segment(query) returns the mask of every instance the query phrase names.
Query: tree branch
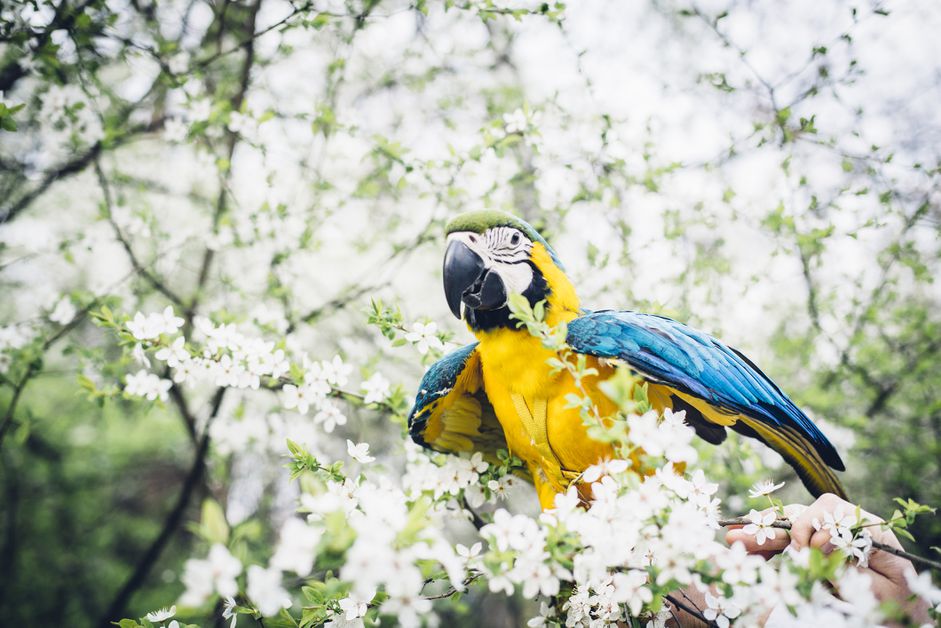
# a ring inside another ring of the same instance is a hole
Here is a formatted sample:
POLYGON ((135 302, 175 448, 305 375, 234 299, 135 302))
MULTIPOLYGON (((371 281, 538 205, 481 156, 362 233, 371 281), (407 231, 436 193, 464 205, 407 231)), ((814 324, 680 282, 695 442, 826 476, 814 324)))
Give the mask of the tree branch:
MULTIPOLYGON (((61 30, 69 30, 73 28, 75 21, 94 0, 87 0, 73 7, 70 0, 61 0, 50 23, 38 34, 32 52, 40 50, 45 46, 54 31, 61 30)), ((0 92, 9 91, 27 73, 18 60, 15 58, 0 70, 0 92)))
MULTIPOLYGON (((907 559, 911 561, 937 570, 941 570, 941 562, 910 553, 878 541, 873 541, 873 548, 888 553, 907 559)), ((719 520, 718 523, 721 527, 725 527, 739 525, 746 525, 754 522, 744 516, 734 518, 719 520)), ((767 526, 775 528, 789 530, 791 529, 791 522, 784 519, 778 519, 767 526)))
POLYGON ((469 504, 466 499, 467 498, 462 497, 462 506, 464 510, 470 514, 472 518, 471 521, 475 528, 479 531, 486 523, 480 516, 469 504))
POLYGON ((183 307, 183 300, 152 272, 139 261, 126 237, 114 217, 113 211, 114 205, 109 185, 97 155, 93 160, 95 171, 103 194, 108 221, 113 229, 115 236, 126 252, 134 270, 156 290, 164 295, 179 307, 183 307))
MULTIPOLYGON (((238 140, 239 134, 229 129, 226 135, 226 162, 228 166, 221 182, 212 224, 212 233, 217 233, 220 220, 227 210, 227 193, 228 183, 232 170, 232 160, 238 140)), ((251 73, 255 60, 255 38, 251 37, 245 44, 245 58, 242 64, 238 89, 231 99, 231 105, 232 111, 239 111, 245 99, 250 83, 251 73)), ((191 323, 207 280, 215 252, 211 247, 207 246, 204 252, 198 276, 196 287, 190 304, 185 313, 187 324, 191 323)), ((251 7, 247 26, 247 30, 254 33, 257 16, 261 6, 262 0, 256 0, 251 7)), ((220 22, 220 31, 223 26, 220 22)))
POLYGON ((669 602, 677 607, 710 627, 718 625, 714 622, 708 620, 698 608, 692 607, 681 601, 672 595, 668 594, 665 597, 669 602))
MULTIPOLYGON (((7 207, 0 216, 0 224, 13 220, 54 184, 62 179, 82 172, 99 157, 105 147, 101 142, 97 142, 85 152, 45 173, 41 180, 38 184, 7 207)), ((116 148, 129 141, 137 135, 150 132, 160 127, 163 123, 163 118, 152 121, 148 124, 133 127, 117 137, 110 139, 107 148, 111 149, 116 148)), ((125 119, 136 109, 140 102, 128 106, 121 116, 125 119)))
POLYGON ((161 531, 138 562, 134 570, 97 622, 103 628, 110 628, 112 621, 121 616, 131 597, 144 583, 154 565, 179 527, 196 487, 202 482, 210 441, 210 424, 218 413, 226 389, 220 386, 214 395, 211 411, 195 454, 194 459, 175 504, 167 516, 161 531))

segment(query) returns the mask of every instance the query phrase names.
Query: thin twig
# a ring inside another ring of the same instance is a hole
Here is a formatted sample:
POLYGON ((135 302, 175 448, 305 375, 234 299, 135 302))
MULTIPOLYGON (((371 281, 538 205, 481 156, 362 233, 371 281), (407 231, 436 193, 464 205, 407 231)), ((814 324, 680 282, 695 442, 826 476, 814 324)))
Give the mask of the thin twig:
POLYGON ((464 510, 471 514, 472 519, 471 520, 475 528, 479 531, 486 523, 474 509, 467 503, 466 497, 462 497, 462 506, 464 510))
MULTIPOLYGON (((217 234, 221 218, 227 211, 228 184, 232 171, 232 162, 239 136, 237 132, 228 129, 225 139, 225 159, 229 165, 221 178, 219 193, 212 219, 212 232, 217 234)), ((250 85, 251 74, 255 61, 255 40, 252 36, 245 44, 245 57, 241 68, 238 88, 230 101, 232 111, 240 111, 250 85)), ((188 327, 191 325, 208 278, 215 252, 212 247, 206 245, 200 266, 195 290, 191 302, 184 315, 188 327)), ((260 10, 262 0, 257 0, 252 4, 246 29, 254 33, 257 16, 260 10)), ((220 29, 225 25, 220 22, 220 29)))
MULTIPOLYGON (((722 527, 726 527, 740 525, 747 525, 753 523, 755 523, 746 517, 737 517, 733 518, 718 520, 718 525, 722 527)), ((790 521, 783 519, 778 519, 764 527, 770 527, 789 530, 791 527, 790 521)))
MULTIPOLYGON (((453 586, 446 591, 440 594, 424 596, 424 599, 429 600, 447 599, 459 591, 453 586)), ((482 576, 482 573, 477 572, 467 577, 463 582, 465 587, 469 585, 482 576)))
MULTIPOLYGON (((54 184, 70 176, 84 171, 86 167, 99 157, 105 147, 101 142, 97 142, 83 153, 52 170, 46 171, 41 180, 37 185, 25 193, 5 209, 0 210, 0 224, 11 221, 41 196, 54 184)), ((158 118, 145 125, 137 125, 109 139, 107 147, 110 151, 132 140, 138 135, 151 132, 161 127, 164 122, 163 118, 158 118)), ((129 105, 117 115, 125 122, 133 112, 137 110, 147 96, 129 105)))
POLYGON ((113 213, 114 207, 113 199, 108 181, 101 166, 100 161, 97 156, 93 160, 94 169, 101 188, 104 199, 107 218, 118 240, 127 254, 133 268, 142 277, 155 289, 166 296, 176 305, 183 308, 183 300, 152 272, 139 261, 130 244, 114 217, 113 213))
POLYGON ((668 594, 666 598, 669 602, 709 626, 718 626, 715 622, 708 620, 698 608, 691 607, 678 599, 672 595, 668 594))
POLYGON ((15 411, 24 389, 27 384, 30 380, 33 373, 33 368, 31 364, 30 367, 25 375, 21 379, 14 388, 13 395, 8 406, 2 422, 0 425, 0 445, 2 445, 3 439, 7 430, 12 424, 15 411))
MULTIPOLYGON (((220 50, 205 58, 198 61, 193 67, 204 68, 212 63, 221 57, 226 56, 241 49, 254 45, 254 41, 260 37, 284 25, 297 15, 310 10, 313 6, 311 2, 308 2, 296 8, 289 14, 280 20, 266 27, 254 32, 247 38, 231 47, 224 50, 220 50)), ((319 14, 326 14, 332 17, 351 17, 347 15, 325 12, 316 12, 319 14)))

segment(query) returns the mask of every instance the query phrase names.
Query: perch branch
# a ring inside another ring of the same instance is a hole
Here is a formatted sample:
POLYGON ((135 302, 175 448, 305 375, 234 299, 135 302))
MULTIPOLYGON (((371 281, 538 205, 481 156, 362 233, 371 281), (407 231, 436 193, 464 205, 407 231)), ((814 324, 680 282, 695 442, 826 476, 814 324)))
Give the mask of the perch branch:
MULTIPOLYGON (((873 541, 873 548, 907 559, 911 561, 937 570, 941 570, 941 562, 937 561, 911 553, 877 541, 873 541)), ((721 520, 717 523, 722 527, 740 525, 746 525, 753 522, 744 517, 733 518, 721 520)), ((778 519, 770 524, 770 527, 788 530, 791 528, 791 522, 783 519, 778 519)))

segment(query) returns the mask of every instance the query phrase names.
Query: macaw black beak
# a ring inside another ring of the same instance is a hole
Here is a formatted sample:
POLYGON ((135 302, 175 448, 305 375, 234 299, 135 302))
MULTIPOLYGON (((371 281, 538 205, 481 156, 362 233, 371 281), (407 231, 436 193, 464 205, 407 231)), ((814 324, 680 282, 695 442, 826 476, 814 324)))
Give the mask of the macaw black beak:
POLYGON ((502 281, 497 273, 486 269, 482 258, 462 242, 455 240, 450 243, 445 254, 443 269, 444 290, 449 307, 456 318, 462 319, 461 302, 471 309, 482 310, 489 310, 501 307, 506 303, 507 295, 502 281))

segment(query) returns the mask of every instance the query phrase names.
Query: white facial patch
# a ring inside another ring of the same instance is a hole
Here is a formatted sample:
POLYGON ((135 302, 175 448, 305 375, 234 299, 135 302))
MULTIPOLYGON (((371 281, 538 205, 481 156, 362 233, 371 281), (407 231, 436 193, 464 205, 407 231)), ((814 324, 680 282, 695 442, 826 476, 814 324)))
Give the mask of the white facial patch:
POLYGON ((533 269, 529 264, 523 263, 508 263, 496 262, 494 266, 493 270, 497 272, 504 283, 508 294, 511 293, 522 293, 529 287, 533 279, 533 269))

